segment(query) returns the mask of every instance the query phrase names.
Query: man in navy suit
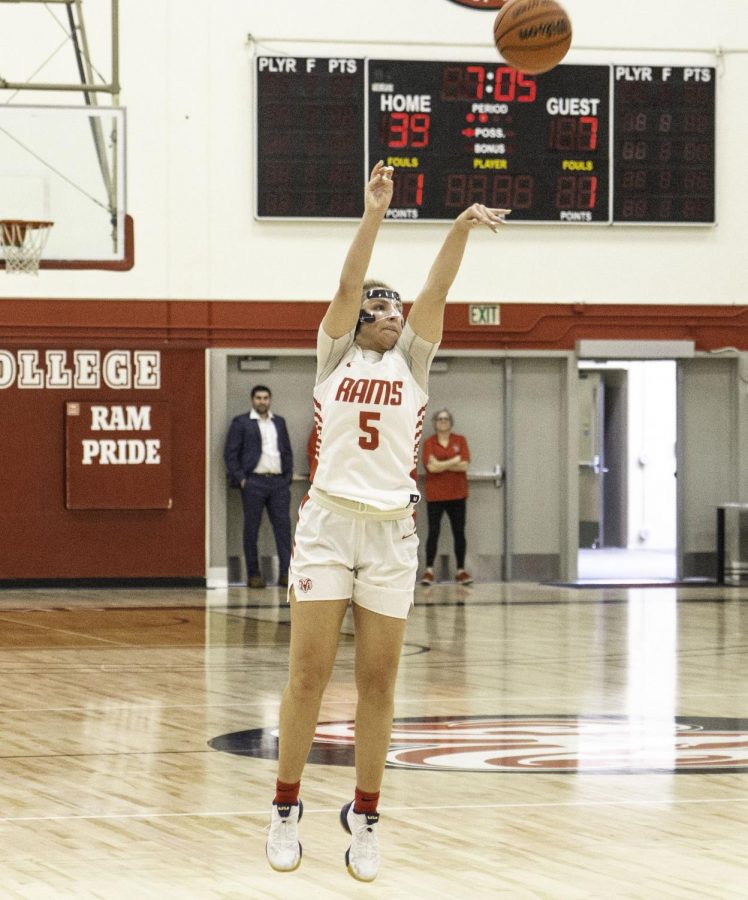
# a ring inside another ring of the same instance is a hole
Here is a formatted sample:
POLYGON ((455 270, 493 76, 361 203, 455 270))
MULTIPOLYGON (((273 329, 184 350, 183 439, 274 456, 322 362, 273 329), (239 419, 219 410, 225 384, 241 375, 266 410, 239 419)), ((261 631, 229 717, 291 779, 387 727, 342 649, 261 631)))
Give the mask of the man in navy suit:
POLYGON ((229 475, 230 485, 241 488, 244 511, 244 549, 247 569, 248 587, 264 589, 265 583, 260 572, 257 548, 257 542, 262 514, 266 508, 273 529, 279 561, 279 586, 287 587, 291 547, 290 502, 290 486, 293 470, 293 456, 285 419, 271 412, 271 390, 262 384, 252 387, 251 397, 252 409, 247 413, 234 417, 231 423, 224 448, 224 459, 229 475))

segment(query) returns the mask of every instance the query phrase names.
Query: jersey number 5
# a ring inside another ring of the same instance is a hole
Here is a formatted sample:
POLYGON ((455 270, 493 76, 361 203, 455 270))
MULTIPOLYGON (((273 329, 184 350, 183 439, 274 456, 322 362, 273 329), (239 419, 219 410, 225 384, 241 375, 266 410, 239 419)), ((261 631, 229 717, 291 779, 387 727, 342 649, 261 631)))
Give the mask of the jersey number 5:
POLYGON ((360 435, 358 443, 361 448, 367 450, 375 450, 379 445, 379 429, 370 423, 379 421, 381 417, 381 412, 361 411, 359 417, 359 426, 364 435, 360 435))

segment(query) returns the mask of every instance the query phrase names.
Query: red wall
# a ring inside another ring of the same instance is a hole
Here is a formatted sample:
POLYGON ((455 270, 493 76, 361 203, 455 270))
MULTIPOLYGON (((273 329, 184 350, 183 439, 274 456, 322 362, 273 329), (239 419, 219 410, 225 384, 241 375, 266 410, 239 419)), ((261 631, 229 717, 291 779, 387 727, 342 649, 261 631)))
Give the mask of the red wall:
MULTIPOLYGON (((2 465, 0 469, 0 581, 20 579, 203 579, 205 574, 205 477, 205 423, 204 355, 201 350, 161 349, 161 390, 127 390, 23 389, 13 386, 0 391, 0 416, 3 438, 2 465), (170 401, 172 424, 172 509, 143 510, 68 510, 65 506, 65 403, 69 400, 140 404, 158 399, 170 401)), ((92 349, 90 343, 57 339, 51 344, 24 342, 23 349, 92 349)), ((10 349, 4 340, 1 349, 10 349)))
MULTIPOLYGON (((0 346, 59 346, 63 337, 68 343, 82 339, 111 347, 140 346, 193 348, 218 347, 314 347, 316 330, 327 303, 311 302, 24 300, 0 300, 0 346)), ((726 345, 748 350, 748 306, 583 304, 502 304, 500 326, 469 326, 467 303, 456 303, 446 306, 444 348, 572 349, 578 339, 673 340, 694 340, 697 350, 712 350, 726 345)))
MULTIPOLYGON (((19 389, 15 386, 0 390, 0 425, 3 437, 0 471, 0 581, 78 579, 202 579, 205 574, 205 414, 204 349, 211 347, 312 348, 325 303, 240 302, 0 300, 0 349, 14 351, 21 349, 160 349, 163 377, 159 391, 19 389), (173 508, 168 510, 69 510, 65 509, 64 402, 89 400, 142 402, 150 398, 171 402, 173 508)), ((748 350, 748 307, 502 304, 500 326, 469 326, 467 305, 448 305, 443 348, 572 350, 577 339, 694 340, 698 351, 729 346, 748 350)))

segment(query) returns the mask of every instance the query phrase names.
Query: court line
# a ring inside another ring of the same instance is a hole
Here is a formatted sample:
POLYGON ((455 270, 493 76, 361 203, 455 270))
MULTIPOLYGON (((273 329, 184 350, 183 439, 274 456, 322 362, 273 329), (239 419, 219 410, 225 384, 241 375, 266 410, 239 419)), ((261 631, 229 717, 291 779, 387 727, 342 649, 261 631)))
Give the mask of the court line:
MULTIPOLYGON (((688 799, 583 801, 508 803, 478 805, 474 804, 461 804, 430 806, 382 806, 379 811, 387 813, 409 813, 419 811, 427 812, 468 810, 472 812, 490 810, 550 808, 627 807, 682 806, 712 804, 748 804, 748 796, 732 798, 708 798, 688 799)), ((0 822, 71 821, 125 820, 140 819, 250 817, 267 815, 268 807, 255 810, 216 811, 171 813, 167 812, 148 812, 108 814, 32 816, 0 816, 0 822)), ((310 808, 304 805, 304 814, 339 814, 339 807, 329 808, 310 808)))
MULTIPOLYGON (((21 707, 1 706, 2 713, 100 712, 129 710, 134 711, 163 711, 184 709, 207 710, 265 708, 268 703, 267 699, 248 702, 178 704, 147 703, 99 704, 87 704, 78 706, 44 707, 25 706, 21 707)), ((568 701, 568 695, 501 694, 494 697, 484 695, 480 699, 481 703, 495 702, 506 706, 508 702, 541 702, 568 701)), ((424 697, 396 698, 396 706, 401 707, 409 706, 428 707, 432 705, 445 706, 470 703, 475 700, 468 695, 458 697, 429 699, 424 697)), ((712 698, 727 699, 732 697, 745 698, 745 691, 723 692, 709 693, 687 693, 680 696, 680 700, 708 699, 712 698)), ((356 697, 335 699, 326 697, 323 701, 324 706, 352 705, 356 697)), ((620 716, 626 714, 623 709, 619 712, 608 710, 604 711, 576 713, 581 716, 620 716)), ((456 714, 468 719, 479 714, 472 712, 461 712, 456 714)), ((741 714, 729 716, 725 714, 719 718, 744 718, 741 714)), ((535 712, 525 713, 515 713, 511 715, 540 715, 535 712)), ((277 703, 280 704, 280 692, 277 696, 277 703)), ((549 716, 554 713, 542 713, 549 716)))
MULTIPOLYGON (((269 655, 266 659, 212 663, 197 662, 172 665, 165 663, 72 663, 50 667, 43 664, 0 665, 0 675, 22 675, 96 672, 110 674, 124 674, 129 672, 168 673, 178 672, 225 673, 254 673, 278 666, 278 660, 269 655)), ((405 662, 419 658, 419 669, 442 669, 445 661, 426 654, 446 653, 445 648, 413 643, 406 646, 402 658, 405 662)), ((737 644, 726 647, 703 647, 678 650, 673 658, 684 661, 698 659, 718 651, 727 659, 748 652, 748 644, 737 644)), ((173 652, 203 654, 199 645, 193 645, 187 648, 170 645, 155 645, 147 647, 135 644, 115 643, 108 646, 116 651, 141 652, 173 652)), ((569 657, 552 655, 533 655, 533 651, 513 649, 512 664, 524 666, 567 662, 569 657)), ((588 665, 627 661, 630 655, 621 651, 586 657, 581 661, 588 665)), ((463 671, 467 672, 495 665, 495 659, 489 655, 462 662, 463 671)), ((354 657, 341 655, 335 664, 342 672, 354 667, 354 657)), ((62 652, 94 653, 105 648, 98 646, 90 646, 83 648, 62 648, 62 652)), ((501 642, 479 642, 479 646, 488 649, 501 642)), ((286 662, 285 649, 273 644, 273 649, 284 653, 282 662, 286 662)), ((248 654, 248 648, 237 646, 237 653, 248 654)), ((42 652, 37 648, 22 652, 37 653, 42 652)), ((454 642, 439 640, 439 644, 454 642)), ((0 647, 0 658, 5 651, 0 647)), ((260 645, 259 650, 268 645, 260 645)), ((341 635, 348 638, 354 635, 341 635)))
MULTIPOLYGON (((141 648, 143 645, 133 644, 97 636, 92 634, 88 631, 83 631, 61 628, 52 624, 19 621, 12 616, 0 612, 0 620, 14 625, 18 624, 28 628, 33 628, 48 633, 61 634, 90 640, 95 643, 90 647, 58 648, 63 650, 68 649, 79 651, 91 650, 96 649, 99 645, 114 646, 123 649, 141 648)), ((40 648, 27 648, 39 653, 40 648)))
MULTIPOLYGON (((193 610, 198 612, 222 614, 232 616, 239 612, 261 611, 271 613, 287 611, 285 606, 275 607, 272 601, 249 604, 213 604, 209 597, 204 603, 190 604, 149 604, 112 606, 108 605, 90 606, 85 601, 67 606, 3 606, 0 599, 0 613, 71 612, 123 612, 140 611, 193 610)), ((568 594, 556 599, 532 598, 509 599, 505 598, 495 599, 472 596, 466 600, 444 599, 426 599, 417 592, 415 596, 414 611, 422 611, 432 607, 458 607, 488 609, 517 606, 565 606, 624 605, 632 602, 629 596, 607 596, 599 597, 585 596, 587 588, 558 588, 568 594)), ((712 588, 716 596, 675 596, 676 603, 726 604, 748 602, 748 597, 744 596, 740 588, 729 588, 725 591, 712 588)), ((642 591, 651 589, 660 590, 660 586, 643 586, 627 588, 619 588, 608 585, 592 589, 605 594, 627 592, 631 590, 642 591)), ((276 618, 274 614, 270 619, 263 620, 288 625, 288 615, 276 618)), ((675 587, 675 591, 692 589, 675 587)), ((704 594, 703 588, 692 588, 704 594)), ((494 586, 487 583, 480 588, 494 586)), ((544 584, 544 588, 553 587, 544 584)), ((454 587, 446 584, 445 588, 454 587)))

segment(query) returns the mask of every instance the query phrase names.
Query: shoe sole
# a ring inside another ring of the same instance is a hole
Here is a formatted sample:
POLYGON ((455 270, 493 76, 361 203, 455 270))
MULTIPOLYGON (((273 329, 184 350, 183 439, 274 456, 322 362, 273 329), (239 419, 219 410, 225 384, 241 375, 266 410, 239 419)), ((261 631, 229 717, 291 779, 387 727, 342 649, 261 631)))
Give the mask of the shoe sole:
POLYGON ((340 816, 340 821, 341 825, 344 829, 350 836, 351 833, 350 828, 347 822, 347 814, 352 804, 353 801, 341 807, 340 816))
POLYGON ((345 857, 346 863, 346 869, 349 875, 359 882, 365 883, 369 883, 375 880, 376 875, 371 878, 363 878, 354 872, 348 861, 349 857, 349 851, 346 851, 345 857))
POLYGON ((273 865, 269 858, 268 859, 269 864, 274 871, 281 873, 290 873, 296 871, 300 867, 302 859, 302 853, 301 844, 299 844, 300 851, 299 860, 293 868, 287 869, 282 869, 277 867, 273 865))
MULTIPOLYGON (((369 883, 376 879, 376 875, 371 878, 363 878, 353 870, 349 862, 350 847, 345 852, 345 859, 346 869, 350 876, 360 882, 369 883)), ((354 801, 351 801, 350 803, 343 806, 340 813, 340 822, 345 831, 350 835, 351 833, 350 828, 347 822, 347 813, 352 806, 354 801)))
MULTIPOLYGON (((294 867, 290 869, 286 869, 276 868, 270 860, 269 856, 267 856, 267 841, 266 843, 266 855, 269 864, 274 871, 284 873, 288 873, 296 871, 300 866, 302 861, 303 851, 301 843, 299 841, 299 857, 298 861, 294 867)), ((299 798, 299 815, 297 821, 301 821, 303 813, 303 803, 299 798)))

